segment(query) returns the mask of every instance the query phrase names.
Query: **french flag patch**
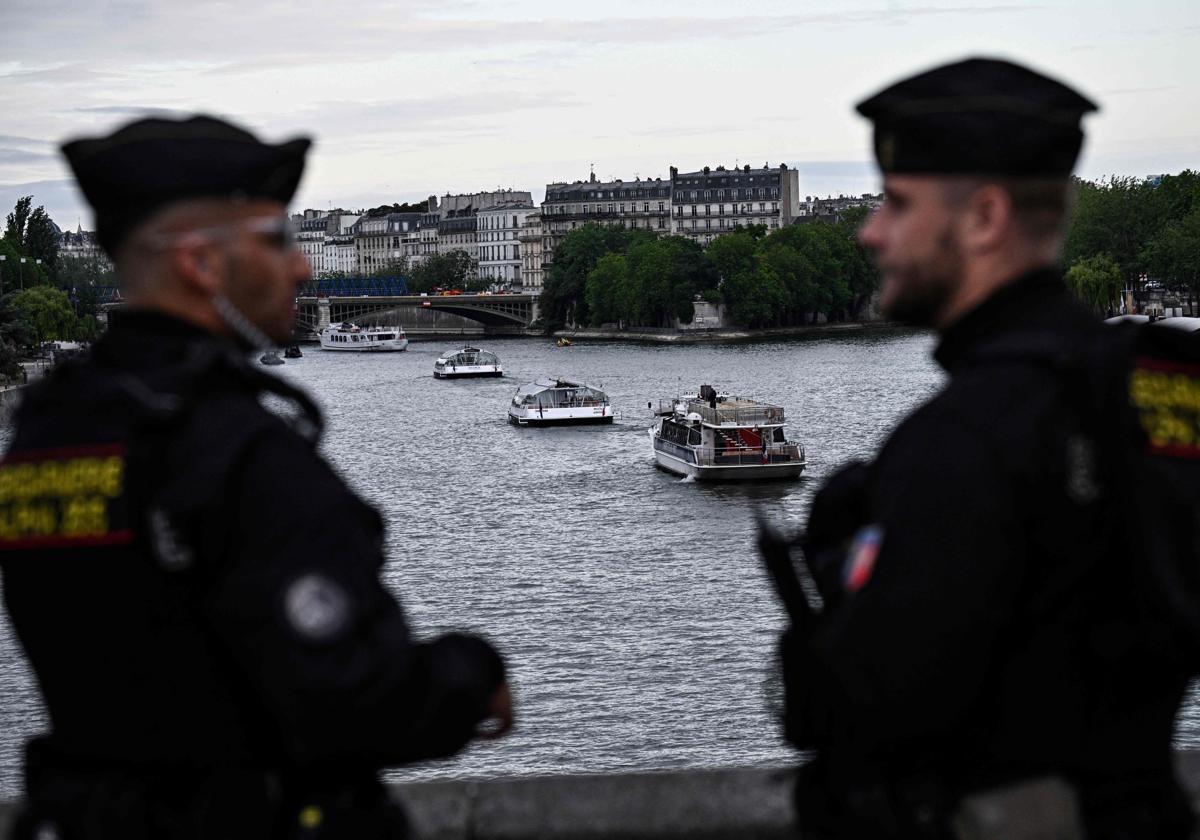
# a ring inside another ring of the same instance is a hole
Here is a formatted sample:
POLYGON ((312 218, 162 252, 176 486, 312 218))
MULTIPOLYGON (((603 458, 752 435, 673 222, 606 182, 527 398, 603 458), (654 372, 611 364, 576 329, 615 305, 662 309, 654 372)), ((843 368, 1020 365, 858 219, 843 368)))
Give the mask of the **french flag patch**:
POLYGON ((847 555, 843 571, 843 587, 845 591, 855 593, 862 589, 871 578, 883 539, 883 529, 877 525, 870 525, 862 528, 856 533, 847 555))

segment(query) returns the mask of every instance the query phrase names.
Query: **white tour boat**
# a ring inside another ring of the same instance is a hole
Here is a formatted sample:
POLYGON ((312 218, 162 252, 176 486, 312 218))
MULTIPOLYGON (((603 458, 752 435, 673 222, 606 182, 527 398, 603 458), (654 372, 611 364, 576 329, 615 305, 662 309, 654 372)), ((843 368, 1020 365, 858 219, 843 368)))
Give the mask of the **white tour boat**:
POLYGON ((805 453, 802 445, 786 440, 784 433, 785 413, 782 407, 745 398, 718 393, 706 384, 698 395, 687 395, 660 401, 654 424, 649 431, 657 465, 665 470, 699 480, 752 480, 799 477, 805 466, 805 453))
POLYGON ((348 322, 330 324, 318 333, 322 350, 330 350, 360 352, 392 352, 405 350, 409 343, 402 327, 382 327, 378 326, 360 327, 348 322))
POLYGON ((434 366, 434 377, 439 378, 496 377, 504 376, 502 366, 497 356, 493 353, 472 347, 464 347, 458 350, 446 352, 437 359, 434 366))
POLYGON ((508 410, 509 421, 519 425, 557 425, 613 423, 613 412, 606 393, 587 385, 559 379, 542 379, 522 386, 513 398, 508 410))

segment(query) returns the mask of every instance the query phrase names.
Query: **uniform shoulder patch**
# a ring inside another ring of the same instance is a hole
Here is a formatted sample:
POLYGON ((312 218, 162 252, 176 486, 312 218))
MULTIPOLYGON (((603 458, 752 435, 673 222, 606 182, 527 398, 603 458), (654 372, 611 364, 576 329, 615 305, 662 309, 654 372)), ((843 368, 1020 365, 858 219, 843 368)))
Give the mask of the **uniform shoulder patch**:
POLYGON ((844 590, 851 593, 859 592, 872 577, 878 555, 882 545, 884 534, 882 527, 878 525, 867 525, 857 531, 847 554, 843 569, 842 581, 844 590))
POLYGON ((1153 454, 1171 457, 1200 458, 1200 365, 1155 358, 1138 357, 1129 378, 1129 395, 1148 440, 1148 448, 1153 454))
POLYGON ((341 585, 324 575, 317 573, 308 573, 296 578, 288 585, 284 595, 284 608, 288 624, 297 635, 309 641, 320 642, 330 641, 340 636, 350 624, 351 612, 351 597, 341 585))
POLYGON ((126 495, 126 451, 121 443, 63 448, 31 450, 9 454, 0 464, 0 550, 9 550, 125 544, 133 541, 126 495))

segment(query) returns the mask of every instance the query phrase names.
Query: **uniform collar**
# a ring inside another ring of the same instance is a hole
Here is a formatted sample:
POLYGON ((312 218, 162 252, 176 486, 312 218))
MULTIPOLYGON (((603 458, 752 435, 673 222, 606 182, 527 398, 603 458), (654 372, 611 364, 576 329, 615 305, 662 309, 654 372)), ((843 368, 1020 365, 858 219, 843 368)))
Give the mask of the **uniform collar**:
POLYGON ((1003 285, 980 304, 953 323, 943 334, 940 342, 933 355, 936 361, 952 375, 959 364, 974 348, 1002 334, 1022 325, 1034 326, 1042 320, 1047 312, 1047 304, 1069 293, 1062 281, 1061 273, 1057 268, 1043 267, 1028 272, 1003 285))
POLYGON ((162 369, 181 362, 202 346, 210 348, 210 352, 227 353, 231 356, 242 356, 242 352, 231 340, 177 317, 156 310, 131 308, 114 310, 110 315, 110 327, 97 343, 95 349, 96 358, 119 361, 122 366, 133 368, 162 369))

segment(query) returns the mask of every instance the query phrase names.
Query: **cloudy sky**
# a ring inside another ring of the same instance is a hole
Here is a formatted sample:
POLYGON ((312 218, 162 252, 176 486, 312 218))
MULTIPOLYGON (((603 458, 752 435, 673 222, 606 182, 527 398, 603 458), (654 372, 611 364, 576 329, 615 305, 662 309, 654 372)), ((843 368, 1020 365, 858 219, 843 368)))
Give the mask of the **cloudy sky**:
POLYGON ((839 0, 724 0, 606 0, 592 3, 540 0, 361 0, 343 3, 132 0, 0 0, 0 213, 29 193, 64 227, 91 223, 56 149, 65 138, 105 132, 138 114, 210 112, 240 121, 269 140, 307 134, 318 141, 296 207, 358 207, 502 187, 531 190, 539 202, 547 182, 586 178, 592 165, 599 178, 666 177, 668 168, 787 162, 800 168, 801 194, 858 193, 878 187, 869 160, 869 127, 852 113, 852 104, 898 77, 946 60, 982 53, 1025 61, 1080 88, 1104 106, 1088 123, 1089 140, 1079 170, 1085 177, 1152 174, 1200 167, 1200 4, 1192 0, 1043 0, 839 0))

